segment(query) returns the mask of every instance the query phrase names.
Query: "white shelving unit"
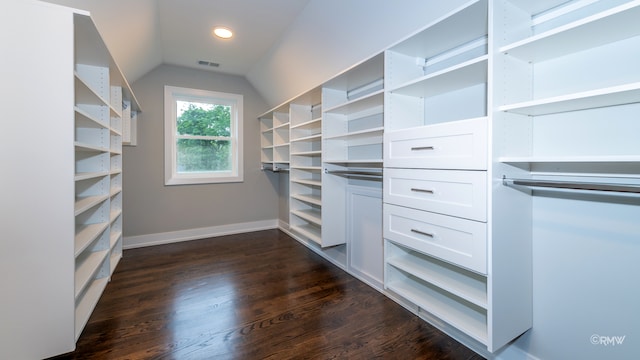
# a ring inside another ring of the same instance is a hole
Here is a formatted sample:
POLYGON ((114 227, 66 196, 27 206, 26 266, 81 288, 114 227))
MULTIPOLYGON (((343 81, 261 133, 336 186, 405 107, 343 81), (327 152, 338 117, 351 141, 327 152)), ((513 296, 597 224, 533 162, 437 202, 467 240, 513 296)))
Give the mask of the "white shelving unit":
MULTIPOLYGON (((418 307, 417 313, 436 323, 444 323, 465 337, 464 342, 473 348, 493 352, 531 327, 531 274, 523 270, 530 262, 531 253, 524 251, 509 254, 498 248, 501 244, 488 236, 492 220, 487 211, 492 202, 488 178, 491 171, 489 156, 489 131, 491 127, 488 101, 492 83, 489 79, 492 47, 488 20, 489 0, 472 1, 428 25, 422 30, 386 50, 385 78, 384 191, 385 289, 418 307), (513 267, 507 279, 500 273, 506 263, 513 267), (509 308, 503 306, 508 300, 511 304, 509 308)), ((530 244, 509 239, 526 249, 530 244)))
MULTIPOLYGON (((6 114, 20 124, 30 123, 29 132, 34 142, 30 145, 37 158, 23 152, 18 161, 9 162, 7 180, 13 193, 44 199, 38 206, 30 206, 30 215, 15 213, 17 219, 31 219, 31 225, 20 224, 21 220, 7 228, 7 239, 16 239, 12 247, 11 258, 2 259, 4 274, 20 273, 21 287, 5 286, 16 303, 8 304, 11 314, 1 316, 14 330, 1 335, 6 341, 0 350, 0 358, 46 358, 73 350, 74 346, 122 255, 122 173, 123 115, 137 114, 139 110, 136 100, 96 29, 88 13, 60 6, 34 1, 11 1, 10 19, 2 15, 2 23, 17 29, 28 27, 48 30, 22 32, 20 50, 7 55, 7 67, 17 76, 3 76, 5 83, 15 91, 7 93, 7 100, 20 110, 6 114), (22 164, 38 170, 40 174, 37 186, 28 180, 33 175, 22 164), (42 58, 43 53, 47 54, 46 65, 24 60, 42 58), (25 96, 26 89, 25 85, 29 86, 29 96, 25 96), (19 23, 11 25, 13 16, 19 23), (28 332, 14 331, 18 327, 28 332)), ((24 147, 12 129, 6 129, 16 139, 5 142, 11 150, 24 147)), ((12 206, 10 200, 4 206, 12 206)))
POLYGON ((290 122, 289 117, 289 104, 285 104, 281 106, 265 113, 259 117, 261 133, 261 161, 264 169, 276 171, 289 168, 290 157, 289 126, 290 122))
MULTIPOLYGON (((322 180, 324 188, 323 195, 323 217, 329 225, 323 229, 323 245, 328 246, 347 243, 348 239, 347 232, 348 223, 352 220, 346 205, 350 186, 362 186, 381 191, 382 159, 382 137, 384 126, 383 76, 384 54, 379 54, 364 62, 356 65, 324 84, 322 89, 323 107, 323 167, 322 180)), ((352 214, 357 214, 358 210, 351 210, 352 214)))
POLYGON ((290 141, 289 206, 289 224, 290 230, 299 234, 318 245, 322 245, 322 195, 323 191, 321 182, 322 148, 322 101, 320 88, 316 88, 292 100, 289 105, 290 131, 289 137, 290 141))
POLYGON ((640 101, 640 74, 636 65, 639 58, 637 49, 640 44, 640 28, 637 24, 640 8, 640 1, 597 2, 593 4, 568 4, 558 1, 535 5, 514 0, 496 8, 497 13, 530 25, 515 31, 510 23, 495 23, 496 30, 514 34, 505 40, 498 40, 495 69, 497 94, 496 131, 505 131, 509 140, 503 140, 496 149, 497 162, 507 165, 500 167, 505 177, 534 177, 538 174, 562 176, 633 177, 638 175, 640 146, 632 134, 639 130, 635 117, 640 101), (580 135, 569 137, 563 132, 569 129, 580 135))
POLYGON ((574 201, 597 203, 589 211, 604 205, 616 209, 607 219, 630 218, 629 202, 635 202, 640 181, 640 122, 636 121, 640 106, 640 21, 640 0, 585 1, 581 0, 471 0, 371 58, 348 69, 322 84, 321 132, 314 117, 292 115, 299 111, 290 103, 291 172, 290 218, 301 223, 294 235, 299 239, 314 238, 312 249, 379 290, 481 354, 490 357, 533 325, 533 251, 536 241, 534 229, 537 212, 549 212, 548 203, 574 201), (309 187, 321 187, 321 193, 309 192, 309 187), (384 237, 380 245, 366 240, 384 237), (375 222, 382 217, 382 230, 375 222), (544 200, 533 199, 543 193, 544 200))

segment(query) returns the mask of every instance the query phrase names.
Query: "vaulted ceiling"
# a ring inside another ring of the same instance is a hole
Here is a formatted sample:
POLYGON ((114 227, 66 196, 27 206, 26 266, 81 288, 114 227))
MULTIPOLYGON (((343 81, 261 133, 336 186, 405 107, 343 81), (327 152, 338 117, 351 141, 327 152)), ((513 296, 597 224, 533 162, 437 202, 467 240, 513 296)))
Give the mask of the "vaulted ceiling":
POLYGON ((104 39, 129 82, 134 81, 161 63, 177 65, 245 76, 260 58, 277 42, 310 0, 103 0, 45 0, 50 2, 90 11, 104 39), (211 35, 212 28, 218 24, 234 30, 235 38, 228 40, 217 39, 211 35), (218 67, 197 64, 200 60, 216 63, 218 67))

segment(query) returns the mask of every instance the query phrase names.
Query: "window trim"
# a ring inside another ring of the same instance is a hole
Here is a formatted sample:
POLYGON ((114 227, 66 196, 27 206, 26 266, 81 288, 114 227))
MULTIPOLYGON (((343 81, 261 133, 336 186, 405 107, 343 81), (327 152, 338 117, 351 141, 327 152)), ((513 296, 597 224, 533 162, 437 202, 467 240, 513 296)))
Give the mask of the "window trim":
POLYGON ((238 182, 243 182, 243 96, 244 95, 164 85, 164 147, 165 185, 208 184, 238 182), (213 102, 231 106, 231 139, 233 159, 231 172, 224 172, 216 175, 210 172, 194 173, 177 173, 176 151, 177 129, 177 111, 176 100, 196 101, 200 99, 204 102, 213 102))

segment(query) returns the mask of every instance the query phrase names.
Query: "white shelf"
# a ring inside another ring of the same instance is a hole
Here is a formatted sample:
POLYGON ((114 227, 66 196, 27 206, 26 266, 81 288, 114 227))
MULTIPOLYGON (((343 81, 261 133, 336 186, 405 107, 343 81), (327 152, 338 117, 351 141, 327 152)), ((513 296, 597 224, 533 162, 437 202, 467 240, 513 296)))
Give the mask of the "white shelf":
POLYGON ((122 252, 114 252, 116 253, 112 253, 110 257, 110 275, 112 275, 115 271, 115 269, 118 263, 121 259, 123 255, 122 256, 122 252))
POLYGON ((298 152, 290 153, 290 156, 301 156, 314 157, 318 157, 322 155, 322 151, 321 150, 317 150, 315 151, 302 151, 298 152))
POLYGON ((110 149, 106 147, 89 144, 82 143, 78 142, 74 142, 74 146, 76 151, 87 152, 106 152, 104 153, 110 152, 110 149))
POLYGON ((468 272, 456 267, 434 259, 425 260, 426 255, 414 254, 395 255, 386 259, 387 264, 405 272, 411 274, 473 304, 487 310, 487 288, 486 278, 478 274, 468 272))
POLYGON ((110 235, 110 250, 113 250, 115 246, 118 241, 122 236, 122 232, 120 231, 116 231, 118 232, 112 232, 110 235))
POLYGON ((640 82, 599 89, 553 97, 500 106, 498 111, 511 112, 531 116, 542 115, 573 111, 620 105, 640 102, 640 82))
POLYGON ((75 310, 75 338, 78 339, 96 305, 108 282, 108 278, 102 278, 98 279, 95 279, 82 298, 76 305, 75 310))
POLYGON ((298 200, 311 204, 319 206, 321 205, 321 196, 317 195, 301 194, 292 194, 291 197, 298 200))
POLYGON ((288 129, 288 128, 290 124, 288 121, 287 123, 283 123, 279 125, 275 126, 274 126, 272 130, 275 130, 288 129))
POLYGON ((321 216, 321 212, 319 210, 311 209, 306 209, 304 210, 292 210, 291 213, 299 217, 300 218, 305 220, 316 225, 321 226, 322 224, 321 216))
POLYGON ((383 163, 383 159, 379 158, 373 159, 328 159, 324 161, 326 163, 345 166, 350 167, 364 167, 369 168, 373 167, 377 168, 381 168, 383 163))
POLYGON ((515 163, 513 164, 522 163, 582 163, 586 164, 591 163, 640 163, 640 155, 631 155, 627 156, 537 156, 509 157, 505 156, 497 159, 503 163, 515 163))
POLYGON ((80 225, 76 225, 75 242, 75 252, 74 256, 76 257, 82 253, 97 237, 103 233, 103 231, 110 225, 107 223, 98 223, 96 224, 80 225))
POLYGON ((107 171, 102 171, 98 172, 75 173, 74 180, 76 181, 80 181, 107 176, 111 173, 107 171))
POLYGON ((424 30, 411 36, 407 39, 391 47, 390 50, 413 57, 426 58, 431 58, 448 50, 484 36, 487 34, 487 2, 482 0, 478 0, 466 4, 450 13, 446 14, 438 19, 427 25, 424 30))
POLYGON ((74 110, 76 114, 76 126, 81 125, 88 127, 107 129, 109 128, 109 126, 90 114, 86 111, 82 109, 77 106, 74 106, 74 110))
POLYGON ((108 199, 110 195, 94 195, 96 196, 77 197, 75 201, 74 211, 74 215, 76 216, 88 210, 94 206, 108 199))
POLYGON ((628 3, 553 29, 500 48, 499 52, 531 62, 538 62, 566 55, 632 37, 640 35, 640 25, 638 21, 640 17, 640 1, 633 1, 628 3))
POLYGON ((110 190, 110 197, 112 197, 122 192, 122 188, 120 187, 112 187, 110 190))
POLYGON ((330 136, 325 136, 324 140, 346 140, 363 139, 376 137, 380 137, 380 142, 382 141, 382 137, 384 129, 384 127, 377 127, 358 131, 350 132, 342 134, 330 136))
POLYGON ((290 142, 301 142, 316 141, 321 139, 322 138, 322 134, 314 134, 316 135, 312 135, 298 138, 291 139, 290 142))
POLYGON ((291 169, 305 170, 310 171, 321 171, 322 167, 320 166, 291 166, 291 169))
POLYGON ((75 295, 76 301, 86 287, 94 278, 96 274, 104 262, 105 259, 108 254, 108 250, 101 250, 103 251, 93 252, 87 256, 81 264, 76 267, 75 276, 75 295))
POLYGON ((317 118, 302 123, 290 126, 290 129, 313 129, 318 127, 321 122, 321 118, 317 118))
POLYGON ((321 244, 322 242, 320 229, 312 225, 302 225, 300 226, 291 226, 290 229, 306 237, 316 243, 321 244))
POLYGON ((122 214, 122 210, 120 209, 114 209, 110 211, 110 223, 112 223, 116 220, 118 216, 122 214))
POLYGON ((313 186, 320 187, 322 186, 322 182, 320 180, 302 179, 291 179, 291 182, 300 184, 313 186))
POLYGON ((76 104, 96 105, 111 107, 107 100, 95 91, 78 73, 79 72, 74 72, 75 78, 75 84, 76 104))
POLYGON ((488 344, 488 335, 486 314, 475 309, 470 308, 445 296, 441 293, 418 282, 415 279, 409 278, 407 280, 399 281, 394 281, 387 284, 387 288, 407 299, 418 306, 453 326, 481 343, 488 344))
POLYGON ((346 115, 357 113, 376 107, 382 106, 383 100, 383 90, 380 90, 373 93, 332 107, 324 110, 325 113, 337 114, 346 115))
POLYGON ((391 89, 391 93, 419 97, 430 97, 434 95, 445 93, 460 89, 487 82, 487 74, 488 54, 439 71, 413 80, 399 86, 397 88, 391 89))

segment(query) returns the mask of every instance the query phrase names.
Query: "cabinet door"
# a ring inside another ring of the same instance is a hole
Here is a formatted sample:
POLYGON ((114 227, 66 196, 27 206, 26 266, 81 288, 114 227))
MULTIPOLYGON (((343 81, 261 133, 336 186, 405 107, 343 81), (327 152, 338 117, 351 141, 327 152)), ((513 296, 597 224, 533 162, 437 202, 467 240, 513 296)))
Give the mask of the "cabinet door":
POLYGON ((347 211, 348 265, 349 271, 357 275, 376 288, 381 289, 383 285, 383 257, 382 216, 382 196, 381 191, 357 186, 348 186, 347 191, 347 211))

